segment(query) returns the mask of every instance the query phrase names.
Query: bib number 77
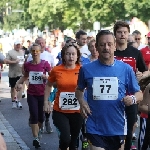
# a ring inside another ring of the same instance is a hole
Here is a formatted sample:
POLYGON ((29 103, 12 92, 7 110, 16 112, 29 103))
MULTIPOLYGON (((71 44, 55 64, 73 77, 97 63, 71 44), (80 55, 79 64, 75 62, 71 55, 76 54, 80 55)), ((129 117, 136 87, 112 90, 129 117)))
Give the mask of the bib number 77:
POLYGON ((105 88, 107 91, 107 93, 109 93, 111 88, 111 85, 100 85, 101 89, 101 93, 104 93, 105 88))
POLYGON ((117 77, 94 77, 93 80, 93 100, 116 100, 118 97, 118 81, 117 77))

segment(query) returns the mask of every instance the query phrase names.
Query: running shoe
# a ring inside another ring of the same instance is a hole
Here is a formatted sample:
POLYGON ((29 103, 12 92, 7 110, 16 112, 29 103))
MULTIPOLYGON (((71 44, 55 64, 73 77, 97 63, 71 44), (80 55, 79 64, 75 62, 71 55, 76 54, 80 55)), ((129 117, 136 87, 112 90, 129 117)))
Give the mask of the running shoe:
POLYGON ((137 150, 136 146, 134 145, 132 145, 130 149, 131 150, 137 150))
POLYGON ((12 103, 12 109, 18 108, 17 107, 17 103, 18 102, 14 101, 12 103))
POLYGON ((132 141, 135 141, 137 138, 135 133, 133 133, 132 141))
POLYGON ((82 142, 82 150, 90 150, 89 144, 87 138, 82 136, 80 138, 82 142))
POLYGON ((26 97, 24 93, 22 93, 22 98, 25 98, 26 97))
POLYGON ((44 127, 42 123, 41 130, 40 128, 41 133, 44 133, 44 127))
POLYGON ((21 109, 22 107, 22 105, 20 101, 18 101, 17 106, 19 106, 17 107, 21 109))
POLYGON ((37 138, 33 140, 33 146, 36 148, 40 148, 41 146, 40 147, 40 142, 38 138, 37 138))
POLYGON ((41 139, 42 137, 42 135, 43 131, 42 133, 41 128, 38 133, 38 138, 41 139))
POLYGON ((53 131, 53 130, 50 125, 50 122, 49 121, 45 121, 45 126, 47 134, 48 133, 52 133, 53 131))
POLYGON ((132 141, 134 141, 138 138, 135 136, 134 136, 132 137, 132 141))

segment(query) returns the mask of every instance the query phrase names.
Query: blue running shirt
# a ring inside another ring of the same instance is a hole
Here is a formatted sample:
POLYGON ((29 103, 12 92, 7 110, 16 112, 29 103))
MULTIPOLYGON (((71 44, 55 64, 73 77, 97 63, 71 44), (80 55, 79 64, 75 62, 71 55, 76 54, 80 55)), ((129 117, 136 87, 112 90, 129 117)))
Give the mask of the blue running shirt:
POLYGON ((92 116, 91 114, 87 119, 86 125, 87 133, 96 134, 105 136, 126 135, 127 133, 126 121, 125 114, 125 106, 123 102, 121 101, 126 95, 126 93, 134 93, 140 91, 140 88, 132 68, 127 64, 121 61, 115 59, 113 65, 109 66, 103 64, 98 60, 95 61, 88 64, 83 65, 80 70, 78 80, 78 85, 79 89, 83 90, 83 89, 87 88, 87 101, 92 112, 92 116), (101 79, 98 78, 99 81, 92 80, 96 77, 101 77, 101 79), (106 79, 102 80, 104 76, 106 79), (99 87, 94 86, 97 84, 99 87), (93 95, 93 91, 95 95, 94 97, 93 95), (110 85, 108 84, 106 83, 110 83, 110 85), (111 80, 108 79, 110 78, 111 80), (95 89, 97 90, 92 90, 95 89))

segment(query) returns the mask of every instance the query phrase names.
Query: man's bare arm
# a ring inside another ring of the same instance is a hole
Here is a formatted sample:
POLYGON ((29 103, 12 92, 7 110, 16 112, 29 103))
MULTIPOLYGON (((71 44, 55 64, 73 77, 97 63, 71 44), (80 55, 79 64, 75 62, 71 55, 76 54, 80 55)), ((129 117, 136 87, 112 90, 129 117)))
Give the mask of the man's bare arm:
POLYGON ((80 104, 80 112, 83 117, 84 118, 88 118, 88 115, 91 115, 91 111, 89 106, 87 102, 85 101, 83 97, 84 93, 84 91, 79 89, 77 86, 75 93, 75 95, 78 100, 80 104))

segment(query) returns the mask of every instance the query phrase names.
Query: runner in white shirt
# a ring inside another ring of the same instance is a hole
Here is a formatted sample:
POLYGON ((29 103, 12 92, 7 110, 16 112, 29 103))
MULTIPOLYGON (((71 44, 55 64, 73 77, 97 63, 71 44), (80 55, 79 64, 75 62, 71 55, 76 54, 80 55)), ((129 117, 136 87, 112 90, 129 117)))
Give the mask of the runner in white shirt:
MULTIPOLYGON (((46 42, 45 39, 44 39, 41 37, 40 37, 36 39, 35 42, 36 43, 40 45, 41 46, 41 50, 40 59, 47 61, 48 61, 48 62, 52 68, 55 66, 54 59, 53 57, 49 52, 45 51, 46 46, 46 42)), ((51 113, 47 114, 49 113, 45 113, 45 119, 46 117, 45 122, 45 124, 46 132, 49 133, 53 132, 52 128, 51 128, 49 120, 50 114, 51 113)), ((27 62, 32 60, 32 56, 31 53, 27 59, 27 62)), ((41 130, 45 130, 43 128, 41 130)), ((45 131, 41 131, 43 132, 45 131)))
POLYGON ((60 41, 59 41, 57 46, 52 49, 51 52, 52 57, 53 56, 55 64, 58 64, 58 58, 57 60, 58 53, 60 53, 65 44, 64 42, 60 41))
POLYGON ((89 58, 87 57, 91 54, 89 50, 88 51, 87 40, 87 33, 82 30, 79 30, 76 34, 76 40, 78 44, 80 47, 80 51, 82 56, 86 58, 89 58))
POLYGON ((136 30, 131 34, 134 35, 135 39, 135 40, 138 44, 138 48, 136 49, 140 50, 141 50, 141 49, 146 47, 146 45, 141 43, 141 32, 137 30, 136 30))

